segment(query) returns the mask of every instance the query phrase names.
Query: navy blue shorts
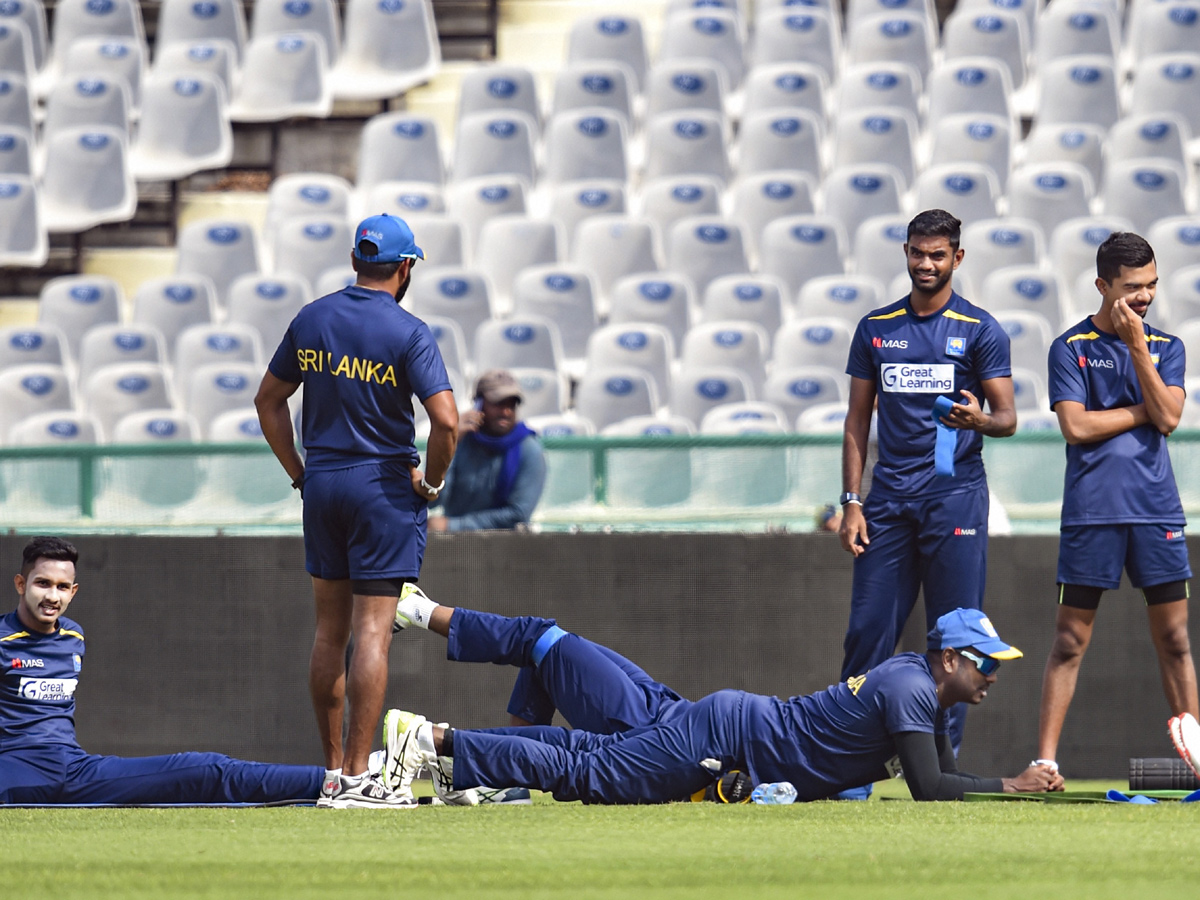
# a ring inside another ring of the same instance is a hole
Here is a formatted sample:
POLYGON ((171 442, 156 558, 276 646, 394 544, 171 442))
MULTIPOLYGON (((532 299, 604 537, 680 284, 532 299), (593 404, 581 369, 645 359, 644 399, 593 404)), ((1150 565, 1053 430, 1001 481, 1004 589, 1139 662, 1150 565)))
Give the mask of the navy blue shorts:
POLYGON ((304 478, 303 523, 307 573, 328 580, 351 579, 360 580, 407 578, 416 579, 419 575, 426 543, 427 502, 413 491, 409 466, 402 462, 388 461, 328 471, 306 471, 304 478))
POLYGON ((1183 524, 1165 525, 1136 523, 1065 526, 1061 529, 1057 574, 1059 584, 1082 585, 1111 589, 1119 587, 1122 569, 1127 570, 1133 587, 1141 588, 1185 580, 1191 577, 1183 524))

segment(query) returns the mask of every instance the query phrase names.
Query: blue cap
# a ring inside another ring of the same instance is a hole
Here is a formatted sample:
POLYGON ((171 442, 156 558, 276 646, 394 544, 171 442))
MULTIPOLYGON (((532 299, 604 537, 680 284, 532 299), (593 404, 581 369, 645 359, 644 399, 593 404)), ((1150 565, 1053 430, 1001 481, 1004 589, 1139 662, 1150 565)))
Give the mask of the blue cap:
POLYGON ((1002 641, 993 625, 981 610, 958 608, 940 617, 937 621, 934 629, 927 634, 928 650, 934 651, 950 648, 958 649, 972 647, 985 655, 995 659, 1008 660, 1023 657, 1022 652, 1002 641))
POLYGON ((407 259, 424 259, 423 251, 416 245, 412 231, 406 221, 386 213, 366 218, 358 226, 355 233, 355 244, 353 252, 355 257, 366 262, 377 263, 392 263, 407 259), (373 254, 367 253, 362 246, 362 241, 370 241, 379 249, 373 254))

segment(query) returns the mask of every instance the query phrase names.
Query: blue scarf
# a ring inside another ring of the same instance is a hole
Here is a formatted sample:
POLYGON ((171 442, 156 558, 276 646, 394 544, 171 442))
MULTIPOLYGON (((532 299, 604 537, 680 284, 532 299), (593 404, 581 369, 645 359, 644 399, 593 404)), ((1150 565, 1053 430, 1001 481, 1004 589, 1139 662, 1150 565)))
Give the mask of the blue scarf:
POLYGON ((520 462, 520 446, 526 437, 537 434, 522 422, 518 422, 511 432, 503 436, 490 436, 479 431, 469 432, 469 438, 493 455, 505 454, 496 482, 492 504, 497 508, 506 505, 516 480, 520 462))

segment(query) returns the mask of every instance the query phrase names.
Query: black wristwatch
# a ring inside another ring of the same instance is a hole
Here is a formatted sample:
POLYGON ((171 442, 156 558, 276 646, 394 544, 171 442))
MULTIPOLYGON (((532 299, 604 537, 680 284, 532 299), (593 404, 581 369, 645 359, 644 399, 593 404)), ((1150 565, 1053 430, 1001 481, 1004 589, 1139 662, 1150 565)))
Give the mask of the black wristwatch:
POLYGON ((858 493, 850 491, 842 493, 839 498, 839 505, 844 507, 845 505, 850 504, 862 505, 862 498, 858 493))

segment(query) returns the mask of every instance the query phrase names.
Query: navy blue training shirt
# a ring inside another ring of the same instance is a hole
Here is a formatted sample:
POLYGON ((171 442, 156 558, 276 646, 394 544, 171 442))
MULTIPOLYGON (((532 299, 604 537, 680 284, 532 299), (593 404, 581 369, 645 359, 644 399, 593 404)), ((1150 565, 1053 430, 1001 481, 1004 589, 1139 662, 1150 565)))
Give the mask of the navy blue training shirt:
POLYGON ((860 319, 851 345, 846 373, 875 383, 878 401, 877 424, 879 459, 873 471, 871 494, 899 498, 924 497, 970 489, 984 480, 982 454, 983 436, 974 430, 960 429, 957 434, 954 477, 939 477, 935 472, 936 424, 930 413, 939 394, 959 403, 963 398, 959 391, 966 388, 984 405, 981 381, 1011 375, 1010 342, 1002 327, 990 314, 954 293, 944 307, 930 316, 918 316, 911 307, 909 295, 860 319))
POLYGON ((15 610, 0 620, 0 751, 42 745, 62 744, 77 745, 74 722, 75 701, 74 697, 85 651, 82 628, 72 620, 60 616, 55 632, 48 634, 26 630, 15 610))
POLYGON ((398 460, 415 465, 420 461, 414 444, 413 395, 421 402, 452 387, 435 340, 426 324, 400 306, 391 294, 352 285, 305 306, 292 321, 268 368, 280 380, 304 385, 302 429, 307 468, 315 471, 337 469, 379 460, 398 460))
MULTIPOLYGON (((1097 443, 1066 445, 1067 462, 1061 517, 1061 525, 1140 523, 1183 525, 1185 520, 1165 438, 1153 424, 1145 424, 1097 443)), ((1089 316, 1052 341, 1048 356, 1050 407, 1062 401, 1077 401, 1090 411, 1127 407, 1144 401, 1127 345, 1118 335, 1098 330, 1089 316)), ((1176 337, 1142 323, 1151 357, 1164 384, 1183 387, 1186 361, 1184 344, 1176 337)))

